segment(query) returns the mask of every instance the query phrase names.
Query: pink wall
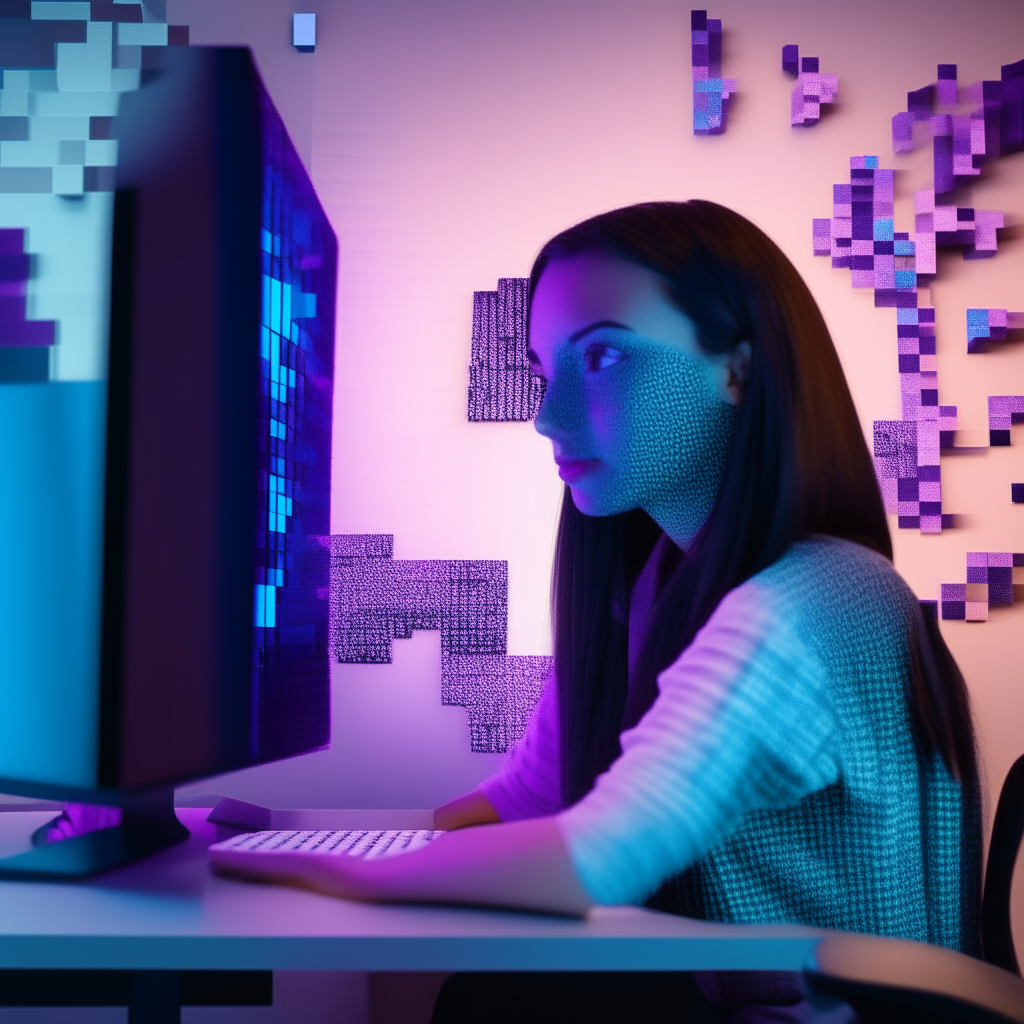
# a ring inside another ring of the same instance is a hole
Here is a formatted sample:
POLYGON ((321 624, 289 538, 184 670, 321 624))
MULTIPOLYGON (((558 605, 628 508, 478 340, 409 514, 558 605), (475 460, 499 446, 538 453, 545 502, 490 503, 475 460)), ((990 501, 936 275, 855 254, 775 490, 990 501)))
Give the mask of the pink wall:
MULTIPOLYGON (((831 184, 848 180, 849 156, 874 153, 897 174, 897 230, 912 230, 912 190, 930 185, 929 150, 893 158, 888 119, 905 104, 906 92, 933 81, 937 62, 959 64, 961 84, 999 76, 999 65, 1024 57, 1024 6, 1014 0, 862 0, 847 4, 804 1, 723 0, 708 10, 725 24, 724 75, 737 78, 739 91, 723 137, 691 135, 687 5, 663 0, 565 0, 296 3, 246 0, 170 0, 170 20, 191 22, 194 42, 249 42, 310 166, 341 243, 333 530, 337 532, 394 532, 396 557, 503 558, 511 563, 510 653, 547 652, 547 581, 558 489, 545 444, 527 424, 468 424, 464 414, 472 291, 494 288, 497 277, 525 275, 538 245, 558 229, 599 210, 646 199, 706 197, 732 206, 758 223, 781 244, 807 279, 830 323, 868 436, 873 419, 899 417, 894 312, 874 309, 869 292, 850 288, 849 275, 811 254, 810 218, 831 216, 831 184), (781 45, 794 42, 839 78, 839 102, 817 127, 797 131, 788 126, 790 80, 779 71, 781 45), (318 8, 320 41, 314 55, 295 54, 287 43, 290 11, 318 8)), ((241 795, 271 788, 280 801, 402 805, 444 798, 493 768, 494 759, 458 750, 457 710, 423 711, 429 700, 369 709, 370 691, 393 685, 396 694, 428 687, 434 648, 426 638, 389 668, 336 667, 335 712, 346 748, 225 781, 241 795), (426 737, 396 771, 392 741, 413 732, 426 737)), ((955 254, 943 255, 933 297, 938 316, 940 401, 958 404, 965 438, 984 432, 986 395, 1024 392, 1024 347, 966 356, 964 306, 1024 308, 1024 153, 988 166, 966 202, 1007 212, 1007 224, 996 259, 966 263, 955 254)), ((1013 447, 943 458, 944 508, 962 515, 966 525, 934 537, 895 529, 898 567, 921 597, 934 597, 939 583, 963 581, 966 551, 1024 549, 1024 507, 1009 503, 1009 481, 1024 481, 1024 434, 1015 427, 1013 447)), ((945 623, 943 629, 969 680, 990 791, 1024 747, 1024 606, 996 610, 988 623, 945 623)))

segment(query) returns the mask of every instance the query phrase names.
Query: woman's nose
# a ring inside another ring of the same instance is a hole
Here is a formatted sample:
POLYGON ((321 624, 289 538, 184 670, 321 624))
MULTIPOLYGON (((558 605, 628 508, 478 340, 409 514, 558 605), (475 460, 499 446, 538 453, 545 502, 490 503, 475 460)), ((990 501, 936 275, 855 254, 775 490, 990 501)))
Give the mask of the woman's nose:
POLYGON ((572 374, 555 371, 548 376, 544 396, 535 423, 535 429, 543 436, 553 441, 562 441, 579 429, 582 421, 582 390, 572 374))

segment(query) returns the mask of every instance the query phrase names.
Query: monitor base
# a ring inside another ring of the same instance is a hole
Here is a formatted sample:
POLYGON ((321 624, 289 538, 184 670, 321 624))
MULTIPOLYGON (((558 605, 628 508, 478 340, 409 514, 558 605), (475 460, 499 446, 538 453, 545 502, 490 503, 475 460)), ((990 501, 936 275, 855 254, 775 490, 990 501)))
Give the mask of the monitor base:
POLYGON ((124 804, 121 825, 35 846, 27 852, 0 860, 0 879, 28 881, 74 882, 139 860, 185 841, 191 833, 176 817, 173 805, 173 789, 169 787, 135 800, 130 799, 124 804))

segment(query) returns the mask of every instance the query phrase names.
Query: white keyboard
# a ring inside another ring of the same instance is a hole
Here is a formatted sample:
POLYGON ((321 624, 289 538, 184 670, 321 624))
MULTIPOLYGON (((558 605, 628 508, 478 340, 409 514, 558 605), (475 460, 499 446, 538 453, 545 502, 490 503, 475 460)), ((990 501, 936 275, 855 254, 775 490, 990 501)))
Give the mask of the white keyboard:
POLYGON ((316 857, 344 855, 368 859, 390 856, 422 848, 442 834, 440 830, 393 830, 297 831, 277 830, 242 834, 209 847, 211 855, 226 852, 244 852, 254 855, 268 854, 299 853, 316 857))

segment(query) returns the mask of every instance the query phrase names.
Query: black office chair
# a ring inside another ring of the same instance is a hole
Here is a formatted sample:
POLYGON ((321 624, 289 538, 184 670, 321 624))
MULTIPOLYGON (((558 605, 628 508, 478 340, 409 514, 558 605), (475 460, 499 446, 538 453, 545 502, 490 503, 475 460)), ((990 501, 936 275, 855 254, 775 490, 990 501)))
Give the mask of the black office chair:
POLYGON ((985 962, 954 951, 917 942, 848 933, 831 934, 818 945, 812 965, 803 973, 811 995, 827 1004, 831 998, 847 1001, 867 1024, 1024 1024, 1024 987, 1013 945, 1010 900, 1013 872, 1024 831, 1024 755, 1012 767, 1004 783, 997 808, 988 857, 982 909, 982 937, 985 962))

